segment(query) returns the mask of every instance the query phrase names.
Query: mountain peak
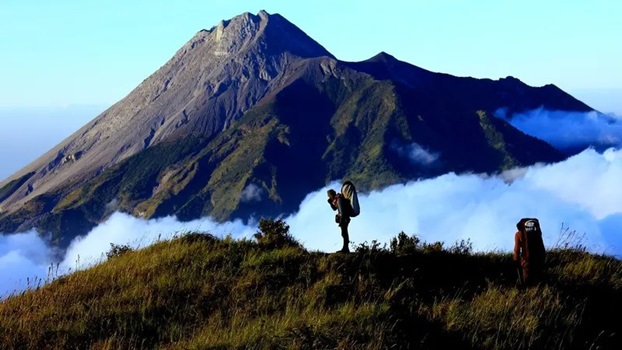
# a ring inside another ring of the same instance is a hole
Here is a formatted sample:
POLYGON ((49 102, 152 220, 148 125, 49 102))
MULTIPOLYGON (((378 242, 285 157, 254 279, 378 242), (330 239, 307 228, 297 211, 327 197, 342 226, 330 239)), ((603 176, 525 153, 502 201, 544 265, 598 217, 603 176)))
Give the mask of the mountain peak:
POLYGON ((207 36, 218 44, 213 53, 217 56, 229 56, 254 47, 260 50, 262 54, 279 54, 287 52, 294 55, 305 58, 327 56, 334 58, 332 54, 296 26, 279 14, 270 14, 263 9, 256 14, 246 12, 227 20, 222 20, 215 26, 208 30, 201 30, 191 42, 205 41, 207 36))
POLYGON ((261 18, 266 18, 271 15, 266 11, 262 9, 262 10, 259 11, 258 16, 263 17, 261 18))
POLYGON ((391 62, 398 61, 395 57, 383 51, 381 51, 381 52, 372 57, 367 60, 369 62, 391 62))
POLYGON ((502 82, 510 84, 516 84, 518 83, 523 84, 523 82, 519 79, 515 77, 511 76, 508 76, 504 78, 500 78, 499 81, 502 82))

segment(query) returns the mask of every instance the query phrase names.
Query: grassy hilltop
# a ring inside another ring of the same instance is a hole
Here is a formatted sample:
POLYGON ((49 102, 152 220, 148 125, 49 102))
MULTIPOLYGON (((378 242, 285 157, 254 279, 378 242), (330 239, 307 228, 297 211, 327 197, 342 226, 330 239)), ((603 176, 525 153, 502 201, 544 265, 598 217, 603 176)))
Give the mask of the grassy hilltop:
POLYGON ((0 303, 0 343, 2 348, 47 349, 324 349, 382 349, 386 348, 469 349, 622 349, 621 325, 616 320, 622 311, 622 261, 613 258, 586 253, 580 246, 560 246, 547 253, 547 281, 536 287, 522 288, 516 286, 516 271, 509 255, 502 253, 473 254, 467 240, 448 247, 439 242, 427 243, 401 233, 385 248, 373 243, 359 245, 353 254, 327 254, 308 251, 296 244, 283 221, 262 221, 255 240, 218 239, 205 234, 189 234, 136 251, 117 246, 109 252, 109 260, 92 268, 59 278, 46 286, 11 297, 0 303))

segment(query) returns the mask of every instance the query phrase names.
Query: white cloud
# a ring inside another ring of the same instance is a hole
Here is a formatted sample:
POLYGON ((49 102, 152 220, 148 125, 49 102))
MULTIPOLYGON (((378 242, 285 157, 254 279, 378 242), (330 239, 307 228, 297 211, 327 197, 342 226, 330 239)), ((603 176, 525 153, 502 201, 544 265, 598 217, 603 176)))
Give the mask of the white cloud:
POLYGON ((602 147, 622 147, 622 118, 612 114, 607 115, 596 112, 578 112, 552 111, 541 108, 535 110, 519 114, 508 116, 505 109, 496 110, 495 116, 509 121, 511 125, 525 133, 543 140, 560 149, 585 148, 590 145, 602 147))
POLYGON ((11 235, 0 235, 0 296, 14 290, 20 291, 29 287, 33 287, 47 278, 47 272, 53 258, 53 252, 42 238, 41 239, 34 230, 26 233, 11 235))
POLYGON ((40 237, 34 232, 19 234, 0 235, 0 298, 15 290, 19 291, 24 289, 36 279, 45 281, 49 276, 54 277, 78 269, 83 269, 105 260, 106 254, 110 249, 110 244, 127 245, 135 249, 148 246, 160 240, 166 240, 187 232, 208 232, 217 236, 223 237, 230 234, 235 238, 250 237, 256 232, 256 224, 252 221, 249 226, 245 226, 241 220, 219 224, 207 218, 184 222, 179 222, 173 217, 147 220, 120 213, 114 213, 108 220, 94 228, 85 236, 78 237, 72 241, 61 261, 54 259, 54 251, 50 249, 47 240, 40 237), (49 273, 49 267, 53 267, 53 272, 49 273))
POLYGON ((111 213, 119 209, 119 202, 117 198, 115 198, 113 199, 105 205, 105 209, 104 209, 106 213, 111 213))
MULTIPOLYGON (((401 231, 417 235, 426 242, 444 241, 448 246, 462 239, 470 239, 476 251, 508 251, 512 249, 516 222, 523 217, 536 217, 540 219, 546 246, 551 247, 557 242, 562 224, 581 234, 585 233, 585 244, 592 252, 622 255, 622 182, 622 150, 609 150, 601 154, 593 150, 587 150, 563 162, 512 170, 499 176, 466 175, 446 174, 432 179, 391 186, 383 190, 359 195, 361 214, 350 223, 351 240, 356 244, 376 240, 385 244, 401 231)), ((159 239, 168 239, 182 232, 193 231, 209 232, 217 236, 251 237, 257 229, 256 221, 245 226, 240 220, 219 225, 208 218, 181 223, 172 217, 146 220, 116 213, 105 222, 95 228, 87 235, 72 242, 60 264, 60 271, 84 267, 102 260, 112 244, 128 244, 134 248, 147 246, 159 239)), ((55 260, 43 240, 32 233, 0 236, 0 295, 26 287, 25 280, 36 276, 45 280, 48 268, 55 260)), ((331 188, 339 190, 339 182, 310 193, 302 202, 298 212, 285 218, 292 234, 310 250, 335 251, 341 246, 340 231, 334 221, 334 213, 326 202, 326 189, 331 188)))
POLYGON ((418 165, 429 166, 433 164, 438 160, 440 155, 436 152, 432 152, 423 147, 417 143, 412 143, 407 145, 401 146, 393 143, 391 147, 396 151, 399 156, 408 159, 412 163, 418 165))
MULTIPOLYGON (((451 244, 461 239, 471 239, 475 249, 480 251, 497 250, 508 251, 512 249, 516 221, 523 217, 536 217, 540 219, 544 232, 546 244, 550 246, 556 241, 562 224, 587 235, 587 243, 593 251, 622 254, 622 239, 618 238, 622 226, 616 227, 622 220, 622 152, 609 150, 603 154, 588 150, 561 163, 513 170, 511 177, 506 174, 501 176, 459 175, 451 173, 432 179, 391 186, 381 191, 359 196, 361 215, 353 219, 350 225, 351 240, 357 243, 374 241, 387 242, 400 231, 418 235, 425 241, 441 241, 451 244)), ((307 248, 329 251, 338 249, 340 242, 339 230, 333 220, 332 211, 326 203, 325 188, 308 195, 301 205, 298 213, 286 218, 293 234, 301 240, 307 248)), ((332 188, 339 189, 339 184, 332 184, 332 188)))
POLYGON ((246 186, 243 190, 241 194, 241 201, 244 202, 260 201, 262 200, 263 190, 262 188, 256 185, 251 183, 246 186))
POLYGON ((91 230, 86 236, 76 238, 68 248, 62 266, 66 268, 76 267, 76 263, 84 266, 101 261, 105 258, 105 254, 110 248, 110 243, 121 245, 127 244, 134 249, 151 245, 159 240, 167 240, 184 233, 191 232, 207 232, 222 237, 230 234, 234 237, 250 237, 255 231, 255 226, 245 226, 241 220, 220 224, 208 218, 195 220, 187 222, 180 222, 174 217, 170 216, 162 218, 147 220, 116 212, 108 220, 91 230))

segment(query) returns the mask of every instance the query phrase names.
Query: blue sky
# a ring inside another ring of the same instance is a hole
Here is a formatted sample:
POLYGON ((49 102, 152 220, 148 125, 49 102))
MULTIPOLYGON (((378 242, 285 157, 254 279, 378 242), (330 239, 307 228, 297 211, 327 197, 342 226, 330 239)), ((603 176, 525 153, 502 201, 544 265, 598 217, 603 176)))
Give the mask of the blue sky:
POLYGON ((618 1, 575 1, 571 0, 525 1, 449 1, 445 0, 423 1, 245 1, 141 1, 3 0, 0 5, 0 73, 0 107, 91 105, 109 105, 119 100, 165 62, 198 31, 246 11, 256 13, 261 9, 284 15, 342 60, 363 60, 383 50, 400 59, 430 70, 465 76, 494 79, 511 75, 535 86, 553 83, 578 97, 596 95, 605 96, 601 102, 597 96, 591 98, 604 108, 603 112, 622 112, 622 108, 612 103, 616 98, 622 100, 622 48, 620 44, 622 3, 618 1))

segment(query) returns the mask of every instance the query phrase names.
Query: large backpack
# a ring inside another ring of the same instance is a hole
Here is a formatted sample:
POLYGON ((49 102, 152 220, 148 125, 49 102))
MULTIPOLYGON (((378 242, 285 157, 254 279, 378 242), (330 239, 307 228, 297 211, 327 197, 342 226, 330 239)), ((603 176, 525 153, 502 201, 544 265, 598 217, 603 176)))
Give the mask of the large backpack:
POLYGON ((341 192, 344 197, 349 200, 352 210, 350 217, 357 217, 360 213, 360 207, 357 194, 356 189, 352 182, 346 181, 342 184, 341 192))
POLYGON ((545 252, 539 221, 535 218, 522 218, 517 225, 521 233, 522 238, 525 243, 524 245, 526 249, 524 258, 531 264, 540 266, 544 264, 545 252))

